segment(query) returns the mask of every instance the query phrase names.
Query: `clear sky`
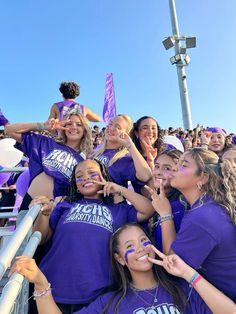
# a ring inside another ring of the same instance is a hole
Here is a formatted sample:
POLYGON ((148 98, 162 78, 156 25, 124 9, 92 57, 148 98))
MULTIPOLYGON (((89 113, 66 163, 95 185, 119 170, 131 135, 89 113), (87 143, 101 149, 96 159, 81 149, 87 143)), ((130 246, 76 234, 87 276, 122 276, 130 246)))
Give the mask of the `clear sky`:
MULTIPOLYGON (((5 0, 1 2, 0 15, 1 56, 0 63, 0 106, 11 122, 42 121, 47 119, 51 104, 61 99, 58 87, 61 81, 74 80, 81 85, 81 94, 77 100, 102 115, 105 89, 105 77, 107 72, 113 72, 118 113, 127 113, 135 120, 144 115, 153 115, 163 128, 182 126, 182 118, 176 68, 170 64, 169 58, 174 54, 174 48, 166 51, 161 43, 164 37, 171 35, 171 25, 168 0, 39 0, 25 0, 17 1, 5 0)), ((197 47, 188 51, 191 57, 191 63, 186 69, 192 115, 194 125, 199 122, 204 125, 224 127, 229 132, 236 131, 236 90, 235 86, 236 58, 236 21, 235 17, 236 0, 223 1, 207 0, 190 1, 186 0, 175 0, 179 22, 180 34, 197 36, 197 47)))

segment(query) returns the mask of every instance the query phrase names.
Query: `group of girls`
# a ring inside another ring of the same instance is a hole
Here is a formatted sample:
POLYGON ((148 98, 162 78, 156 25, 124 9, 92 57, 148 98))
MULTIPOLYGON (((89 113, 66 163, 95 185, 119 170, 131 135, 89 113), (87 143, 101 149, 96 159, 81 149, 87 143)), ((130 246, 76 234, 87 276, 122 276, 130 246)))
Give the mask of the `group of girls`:
POLYGON ((35 296, 39 313, 149 313, 234 313, 236 297, 236 248, 234 244, 236 237, 235 216, 236 174, 226 157, 229 152, 225 151, 221 159, 211 150, 209 138, 205 136, 205 148, 195 148, 182 154, 175 150, 162 152, 160 130, 155 118, 145 116, 138 120, 133 129, 131 119, 125 115, 119 115, 112 119, 106 129, 104 141, 99 149, 91 153, 91 132, 83 115, 73 109, 68 111, 62 122, 52 119, 44 123, 6 124, 5 129, 7 133, 18 141, 22 150, 29 156, 30 184, 26 200, 27 206, 32 199, 31 206, 36 203, 42 205, 42 209, 34 225, 34 230, 42 231, 42 244, 51 240, 51 245, 40 265, 40 271, 32 259, 25 257, 19 257, 12 269, 24 275, 27 279, 35 284, 35 296), (152 217, 150 223, 157 247, 165 253, 158 252, 150 243, 149 238, 139 226, 129 223, 146 221, 152 217), (29 131, 41 131, 45 129, 52 132, 57 129, 61 137, 60 141, 29 131), (182 281, 166 273, 186 279, 190 283, 191 289, 182 281), (50 201, 59 195, 61 199, 55 207, 50 201), (144 189, 150 196, 150 200, 141 194, 144 189), (128 181, 132 183, 134 190, 128 189, 128 181), (93 156, 94 160, 88 159, 84 160, 85 156, 93 156), (110 240, 110 253, 108 249, 110 240))

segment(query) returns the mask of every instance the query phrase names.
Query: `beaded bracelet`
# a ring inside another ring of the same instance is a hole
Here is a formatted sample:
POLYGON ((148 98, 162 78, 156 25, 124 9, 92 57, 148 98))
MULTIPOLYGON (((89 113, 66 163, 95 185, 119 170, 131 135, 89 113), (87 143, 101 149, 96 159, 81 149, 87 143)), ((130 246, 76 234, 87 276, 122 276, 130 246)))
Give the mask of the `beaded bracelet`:
POLYGON ((173 215, 172 214, 168 214, 166 215, 160 216, 159 219, 160 224, 161 224, 166 221, 173 220, 173 215))
POLYGON ((37 292, 39 291, 34 290, 33 294, 34 300, 37 298, 39 298, 47 296, 51 294, 51 285, 52 284, 48 283, 48 287, 44 290, 41 292, 37 292))

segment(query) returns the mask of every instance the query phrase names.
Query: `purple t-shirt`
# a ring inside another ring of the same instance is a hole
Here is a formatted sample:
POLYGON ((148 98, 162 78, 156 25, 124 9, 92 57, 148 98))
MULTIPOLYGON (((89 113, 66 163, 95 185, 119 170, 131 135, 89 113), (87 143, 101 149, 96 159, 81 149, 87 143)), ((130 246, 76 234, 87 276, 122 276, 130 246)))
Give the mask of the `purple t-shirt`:
POLYGON ((30 182, 38 175, 43 172, 52 177, 54 181, 54 189, 53 191, 54 197, 58 196, 67 195, 67 190, 69 186, 69 183, 74 166, 84 159, 80 154, 71 148, 65 145, 56 142, 52 139, 46 136, 37 134, 33 132, 22 133, 22 140, 21 147, 22 151, 26 153, 29 158, 29 162, 30 182))
POLYGON ((100 200, 81 199, 76 203, 70 204, 64 201, 56 206, 50 217, 50 226, 53 231, 52 245, 48 253, 40 264, 40 268, 46 276, 53 287, 52 292, 56 302, 68 304, 80 304, 89 303, 102 293, 104 288, 108 287, 111 283, 111 279, 109 263, 109 239, 112 233, 120 226, 128 222, 137 222, 137 212, 134 207, 125 203, 113 205, 107 205, 100 200))
MULTIPOLYGON (((181 311, 181 312, 174 306, 172 298, 168 292, 161 286, 159 286, 156 294, 156 289, 139 291, 128 290, 126 295, 123 299, 119 305, 118 310, 118 314, 186 314, 208 314, 212 313, 200 297, 193 291, 190 300, 190 305, 181 311), (154 297, 156 296, 156 302, 154 302, 154 297)), ((99 297, 87 307, 75 312, 74 314, 99 314, 100 312, 111 298, 114 292, 110 292, 106 294, 99 297)), ((118 297, 116 297, 115 300, 105 313, 106 314, 115 314, 115 304, 118 297)))
POLYGON ((116 161, 110 166, 108 166, 108 163, 117 152, 117 150, 115 149, 106 149, 103 153, 94 159, 98 160, 106 166, 111 177, 114 182, 122 186, 127 187, 128 187, 128 181, 131 181, 135 191, 139 193, 140 189, 140 187, 146 185, 144 184, 146 183, 141 181, 136 178, 136 171, 132 157, 128 154, 120 158, 116 161))
POLYGON ((231 220, 225 209, 210 198, 205 196, 197 200, 185 214, 182 220, 181 226, 175 240, 172 244, 173 251, 180 256, 183 260, 194 268, 199 270, 200 273, 217 288, 236 301, 236 227, 231 220))
MULTIPOLYGON (((179 196, 177 199, 170 201, 173 217, 176 233, 179 231, 180 227, 184 214, 186 208, 184 204, 179 200, 179 196)), ((155 243, 157 247, 161 252, 162 250, 162 235, 161 226, 158 220, 157 223, 154 229, 154 235, 155 243)))
POLYGON ((67 100, 60 102, 56 103, 57 106, 60 114, 60 120, 63 120, 65 115, 67 114, 68 110, 72 109, 76 109, 78 112, 79 113, 84 114, 84 106, 79 104, 74 101, 68 100, 67 100))

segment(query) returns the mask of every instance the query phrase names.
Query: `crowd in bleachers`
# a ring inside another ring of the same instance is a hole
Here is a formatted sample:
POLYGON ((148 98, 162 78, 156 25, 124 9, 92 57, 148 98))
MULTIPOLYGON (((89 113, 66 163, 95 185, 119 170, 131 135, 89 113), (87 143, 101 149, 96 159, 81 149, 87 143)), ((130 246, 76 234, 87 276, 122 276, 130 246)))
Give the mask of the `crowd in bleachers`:
MULTIPOLYGON (((29 167, 29 177, 20 194, 17 188, 18 176, 12 175, 6 179, 0 172, 0 184, 7 189, 1 191, 0 207, 11 206, 20 211, 26 210, 34 204, 41 204, 42 208, 33 228, 42 232, 42 243, 36 253, 35 261, 27 257, 19 257, 11 270, 24 275, 34 286, 34 295, 37 305, 37 310, 31 305, 30 313, 115 313, 157 314, 162 313, 236 313, 236 205, 236 136, 219 127, 198 125, 192 130, 177 128, 162 129, 155 117, 142 116, 134 123, 129 115, 119 114, 111 119, 106 127, 101 128, 97 125, 90 127, 87 121, 100 122, 100 117, 89 108, 76 102, 75 98, 80 94, 79 86, 73 82, 63 82, 59 89, 64 100, 52 105, 47 122, 17 123, 12 125, 0 110, 0 123, 4 128, 0 138, 13 138, 16 142, 15 147, 25 154, 20 165, 29 167), (15 205, 15 198, 19 193, 22 200, 15 205)), ((2 225, 10 222, 2 221, 2 225)))

